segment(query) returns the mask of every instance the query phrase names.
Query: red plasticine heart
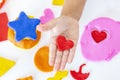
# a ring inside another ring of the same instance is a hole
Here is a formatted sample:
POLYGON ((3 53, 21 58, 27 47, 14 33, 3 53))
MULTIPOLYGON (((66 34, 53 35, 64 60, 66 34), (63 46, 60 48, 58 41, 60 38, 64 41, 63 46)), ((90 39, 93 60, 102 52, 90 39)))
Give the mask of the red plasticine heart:
POLYGON ((107 36, 106 32, 102 31, 100 32, 97 30, 95 30, 91 32, 92 36, 96 43, 98 43, 105 39, 107 36))
POLYGON ((5 1, 6 0, 0 0, 0 8, 2 8, 3 4, 4 6, 5 1))
POLYGON ((8 28, 8 18, 6 13, 1 13, 0 16, 0 41, 2 41, 7 40, 8 28))
POLYGON ((60 35, 60 36, 57 37, 56 42, 58 49, 58 50, 62 51, 71 49, 74 45, 73 41, 69 40, 65 40, 67 39, 65 37, 60 35))

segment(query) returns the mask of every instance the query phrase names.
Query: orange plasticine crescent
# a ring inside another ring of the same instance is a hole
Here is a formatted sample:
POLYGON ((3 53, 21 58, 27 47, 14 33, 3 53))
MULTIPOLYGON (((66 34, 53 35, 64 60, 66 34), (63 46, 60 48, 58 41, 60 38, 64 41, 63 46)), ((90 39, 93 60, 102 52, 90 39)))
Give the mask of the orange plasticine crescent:
POLYGON ((35 55, 34 60, 35 66, 41 71, 45 72, 49 72, 53 71, 53 67, 49 65, 48 61, 49 59, 49 47, 47 46, 43 46, 45 47, 40 48, 35 55))

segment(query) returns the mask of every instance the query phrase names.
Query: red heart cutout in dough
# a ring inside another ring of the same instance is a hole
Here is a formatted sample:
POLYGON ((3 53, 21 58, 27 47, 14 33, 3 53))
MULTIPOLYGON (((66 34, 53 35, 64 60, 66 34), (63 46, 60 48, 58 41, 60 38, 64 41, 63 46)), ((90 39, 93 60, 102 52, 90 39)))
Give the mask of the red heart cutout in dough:
POLYGON ((58 50, 62 51, 71 49, 74 45, 73 41, 69 40, 65 40, 67 39, 65 37, 60 35, 60 36, 57 37, 56 42, 58 50))
POLYGON ((99 32, 98 30, 95 30, 91 32, 92 36, 92 38, 96 41, 94 42, 98 43, 104 40, 107 36, 106 32, 104 31, 99 32))

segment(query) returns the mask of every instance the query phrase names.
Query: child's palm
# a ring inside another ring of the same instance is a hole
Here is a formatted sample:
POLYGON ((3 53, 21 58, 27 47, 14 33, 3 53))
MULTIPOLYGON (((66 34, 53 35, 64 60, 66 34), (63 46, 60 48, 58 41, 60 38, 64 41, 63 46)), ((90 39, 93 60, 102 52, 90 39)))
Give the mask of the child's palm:
POLYGON ((61 69, 62 70, 63 70, 67 62, 70 62, 68 63, 72 62, 75 52, 76 48, 77 40, 78 42, 79 32, 79 25, 77 21, 77 20, 74 19, 69 17, 62 16, 62 17, 57 18, 49 22, 44 25, 40 25, 42 26, 38 27, 38 31, 39 29, 39 28, 43 31, 50 30, 51 28, 50 48, 49 63, 49 64, 53 66, 54 64, 54 69, 57 70, 61 69), (74 43, 74 45, 72 49, 63 51, 59 51, 57 48, 56 43, 56 38, 60 35, 67 37, 65 38, 72 40, 74 43))

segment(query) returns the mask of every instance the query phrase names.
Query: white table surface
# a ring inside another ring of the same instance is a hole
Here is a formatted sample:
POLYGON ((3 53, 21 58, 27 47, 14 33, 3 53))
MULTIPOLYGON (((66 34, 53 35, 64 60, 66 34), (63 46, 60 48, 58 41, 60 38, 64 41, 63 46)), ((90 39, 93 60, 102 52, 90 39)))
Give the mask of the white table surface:
MULTIPOLYGON (((41 47, 45 45, 48 45, 49 39, 49 32, 43 32, 42 35, 41 41, 33 48, 29 50, 25 50, 15 47, 12 43, 8 41, 0 42, 0 56, 10 59, 16 62, 16 65, 5 74, 4 76, 0 77, 0 80, 15 80, 20 77, 23 77, 31 75, 33 76, 34 80, 47 80, 47 78, 52 76, 56 73, 54 72, 49 72, 47 73, 39 71, 35 66, 33 61, 36 51, 41 47)), ((120 80, 120 75, 119 77, 120 71, 120 54, 119 54, 112 59, 112 60, 108 62, 102 61, 104 62, 92 62, 85 59, 82 55, 80 47, 80 43, 79 42, 78 44, 75 57, 72 63, 73 64, 67 64, 66 68, 65 69, 69 71, 74 69, 77 70, 81 64, 85 63, 87 64, 84 68, 83 72, 90 72, 90 75, 88 79, 86 80, 120 80)), ((7 1, 4 6, 0 11, 0 13, 3 12, 7 12, 8 16, 10 21, 15 19, 19 14, 22 11, 26 12, 28 15, 32 15, 37 18, 38 18, 43 15, 43 10, 47 8, 51 8, 55 14, 56 17, 58 17, 60 13, 61 9, 61 7, 59 6, 53 6, 52 4, 52 0, 7 0, 7 1)), ((116 20, 120 21, 120 0, 87 0, 87 2, 82 16, 80 22, 80 38, 82 33, 83 32, 85 27, 84 26, 90 21, 98 17, 109 17, 115 20, 116 20)), ((68 76, 62 80, 74 80, 69 73, 68 76)), ((78 41, 80 42, 80 40, 78 41)))

